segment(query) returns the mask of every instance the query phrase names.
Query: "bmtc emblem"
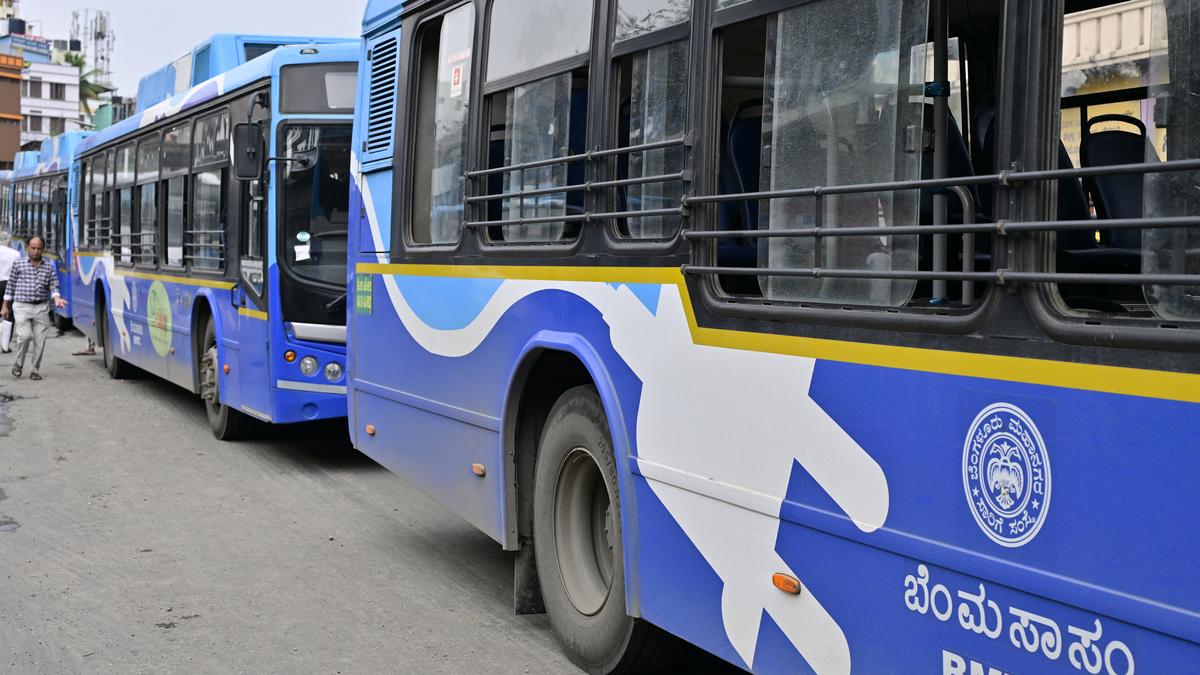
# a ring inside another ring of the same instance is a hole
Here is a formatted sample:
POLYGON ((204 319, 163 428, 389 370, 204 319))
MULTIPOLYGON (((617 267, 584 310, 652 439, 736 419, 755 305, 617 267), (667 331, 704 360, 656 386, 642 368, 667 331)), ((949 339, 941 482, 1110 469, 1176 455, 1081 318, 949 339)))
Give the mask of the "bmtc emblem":
POLYGON ((1035 424, 1023 410, 1011 404, 998 403, 987 407, 976 417, 969 431, 963 450, 963 476, 966 498, 976 521, 985 534, 995 543, 1008 547, 1023 546, 1034 538, 1044 523, 1051 497, 1051 478, 1046 446, 1035 424))

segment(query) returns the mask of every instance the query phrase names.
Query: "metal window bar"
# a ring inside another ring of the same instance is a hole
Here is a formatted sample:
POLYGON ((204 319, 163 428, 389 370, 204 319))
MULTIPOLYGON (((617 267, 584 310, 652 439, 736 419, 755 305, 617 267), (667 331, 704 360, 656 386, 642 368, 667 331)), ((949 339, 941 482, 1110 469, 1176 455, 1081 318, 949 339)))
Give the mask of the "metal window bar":
MULTIPOLYGON (((685 197, 684 206, 737 201, 811 197, 817 200, 815 227, 764 231, 740 230, 686 232, 685 237, 692 240, 731 238, 790 238, 837 236, 875 236, 909 234, 944 236, 950 234, 964 234, 963 259, 964 267, 973 261, 973 241, 969 249, 965 238, 982 233, 1004 236, 1021 232, 1048 232, 1082 230, 1183 228, 1200 226, 1200 217, 1137 218, 1073 221, 1002 221, 984 224, 892 226, 878 227, 826 227, 822 221, 821 201, 824 196, 942 188, 957 194, 964 202, 964 220, 972 221, 973 211, 965 186, 1011 186, 1040 181, 1097 176, 1159 173, 1200 170, 1200 159, 1081 168, 1004 172, 980 176, 909 180, 870 184, 860 184, 685 197)), ((1129 285, 1200 285, 1200 275, 1176 274, 1124 274, 1029 272, 999 269, 988 272, 913 271, 905 272, 823 268, 748 268, 684 265, 684 274, 715 274, 736 276, 959 281, 964 283, 964 299, 968 282, 1020 283, 1063 283, 1129 285)))
MULTIPOLYGON (((479 179, 501 174, 518 173, 520 182, 523 186, 525 170, 582 162, 593 162, 620 156, 676 147, 689 147, 692 142, 691 132, 675 138, 617 148, 601 149, 554 158, 467 172, 464 176, 474 184, 479 179)), ((477 205, 496 201, 519 200, 518 210, 523 213, 525 198, 584 191, 589 192, 626 186, 689 180, 689 172, 684 171, 670 174, 609 180, 523 190, 505 193, 489 194, 484 189, 482 194, 465 196, 464 203, 477 205)), ((571 215, 493 220, 472 220, 464 223, 465 228, 503 227, 553 223, 593 223, 625 218, 678 215, 686 215, 687 209, 682 206, 672 209, 576 214, 571 215)))

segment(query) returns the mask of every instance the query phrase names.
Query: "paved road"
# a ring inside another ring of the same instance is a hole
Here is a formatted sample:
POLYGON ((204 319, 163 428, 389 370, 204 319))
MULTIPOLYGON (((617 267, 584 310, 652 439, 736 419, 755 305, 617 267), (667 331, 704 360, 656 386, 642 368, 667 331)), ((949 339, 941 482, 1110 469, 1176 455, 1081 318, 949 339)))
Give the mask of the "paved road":
POLYGON ((561 654, 544 616, 518 617, 511 612, 511 560, 494 542, 350 448, 340 425, 297 429, 261 441, 226 444, 211 439, 199 399, 157 379, 111 382, 98 358, 70 357, 85 341, 75 332, 50 340, 42 382, 10 379, 10 356, 0 356, 0 673, 116 672, 383 673, 577 673, 561 654))

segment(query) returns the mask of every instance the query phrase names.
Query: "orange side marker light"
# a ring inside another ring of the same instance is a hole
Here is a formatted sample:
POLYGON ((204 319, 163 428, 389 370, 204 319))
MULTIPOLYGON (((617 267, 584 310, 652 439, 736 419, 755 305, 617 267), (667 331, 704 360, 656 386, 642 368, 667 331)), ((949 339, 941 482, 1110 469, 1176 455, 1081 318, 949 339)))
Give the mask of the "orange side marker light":
POLYGON ((374 436, 376 433, 376 429, 375 425, 371 424, 366 424, 365 429, 366 433, 370 436, 374 436))
POLYGON ((296 360, 297 356, 296 351, 289 350, 284 353, 284 358, 287 363, 292 363, 296 360))
POLYGON ((789 594, 800 595, 802 588, 800 581, 794 577, 783 573, 775 573, 772 577, 773 585, 779 590, 789 594))
POLYGON ((228 375, 231 371, 231 367, 227 364, 223 366, 223 370, 224 374, 228 375))
POLYGON ((477 463, 473 463, 471 467, 472 471, 476 476, 481 477, 486 477, 486 469, 483 464, 477 463))

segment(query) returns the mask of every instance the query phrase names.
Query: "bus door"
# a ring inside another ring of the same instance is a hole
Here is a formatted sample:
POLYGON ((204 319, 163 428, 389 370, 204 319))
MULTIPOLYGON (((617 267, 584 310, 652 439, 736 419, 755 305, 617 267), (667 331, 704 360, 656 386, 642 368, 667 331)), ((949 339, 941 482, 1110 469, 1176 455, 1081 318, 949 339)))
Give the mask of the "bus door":
POLYGON ((236 368, 237 389, 240 393, 239 403, 241 411, 261 419, 271 417, 272 405, 269 347, 268 294, 266 252, 267 248, 267 174, 264 170, 257 179, 241 181, 241 220, 238 267, 238 284, 232 296, 237 309, 236 315, 238 324, 236 333, 240 346, 236 368))

